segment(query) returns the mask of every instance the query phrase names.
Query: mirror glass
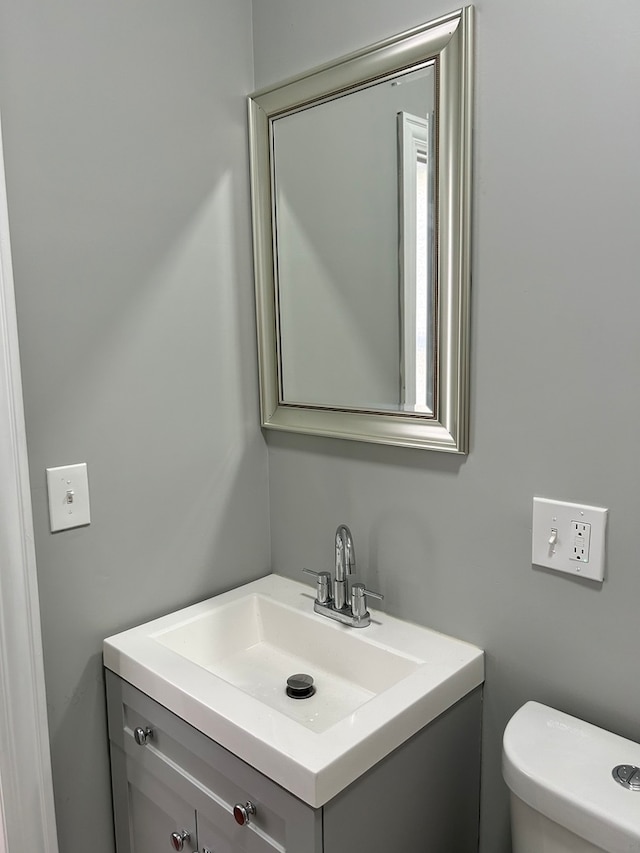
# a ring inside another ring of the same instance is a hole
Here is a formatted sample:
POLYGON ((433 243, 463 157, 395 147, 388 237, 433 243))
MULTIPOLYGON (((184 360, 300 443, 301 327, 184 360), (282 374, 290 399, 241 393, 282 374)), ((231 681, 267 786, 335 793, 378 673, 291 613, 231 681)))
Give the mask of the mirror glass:
POLYGON ((471 7, 460 11, 249 96, 253 218, 262 420, 265 427, 466 453, 468 384, 467 377, 471 58, 470 33, 471 7))
POLYGON ((422 70, 398 76, 277 119, 273 124, 275 228, 277 236, 278 337, 281 368, 281 400, 285 403, 389 411, 419 411, 432 414, 433 386, 433 273, 429 261, 433 248, 433 181, 429 181, 427 130, 433 115, 435 72, 432 64, 422 70), (400 264, 402 244, 408 244, 414 253, 400 264))

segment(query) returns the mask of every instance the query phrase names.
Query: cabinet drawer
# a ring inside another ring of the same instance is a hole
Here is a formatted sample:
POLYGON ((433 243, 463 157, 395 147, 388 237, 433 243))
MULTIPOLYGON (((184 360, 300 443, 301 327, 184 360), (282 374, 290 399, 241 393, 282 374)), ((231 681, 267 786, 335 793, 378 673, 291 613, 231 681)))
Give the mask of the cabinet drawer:
POLYGON ((249 853, 271 853, 275 851, 290 851, 294 853, 314 853, 321 848, 321 814, 298 799, 128 683, 107 671, 108 714, 110 740, 125 754, 127 766, 133 761, 194 807, 198 814, 200 823, 215 840, 215 847, 202 839, 199 847, 208 846, 213 851, 245 851, 249 853), (252 803, 256 810, 249 823, 244 826, 237 825, 233 815, 234 805, 252 803), (135 729, 152 730, 146 744, 140 746, 135 739, 135 729))

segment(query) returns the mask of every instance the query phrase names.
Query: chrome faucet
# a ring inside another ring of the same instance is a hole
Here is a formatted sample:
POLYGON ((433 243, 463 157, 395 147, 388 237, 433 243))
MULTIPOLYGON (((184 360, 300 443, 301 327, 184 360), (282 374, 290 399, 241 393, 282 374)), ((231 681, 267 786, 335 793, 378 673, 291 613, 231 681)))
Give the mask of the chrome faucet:
POLYGON ((337 527, 335 538, 335 577, 333 585, 334 592, 333 596, 334 608, 341 611, 345 606, 347 601, 348 584, 346 576, 353 573, 355 569, 355 550, 352 535, 347 525, 342 524, 337 527))
POLYGON ((370 624, 370 615, 366 605, 366 595, 383 600, 382 594, 366 590, 363 583, 353 583, 349 594, 347 576, 353 573, 355 566, 355 549, 351 532, 345 524, 339 524, 335 536, 335 577, 332 585, 330 572, 315 572, 305 568, 304 572, 316 577, 316 598, 314 602, 314 611, 347 625, 354 627, 365 627, 370 624))

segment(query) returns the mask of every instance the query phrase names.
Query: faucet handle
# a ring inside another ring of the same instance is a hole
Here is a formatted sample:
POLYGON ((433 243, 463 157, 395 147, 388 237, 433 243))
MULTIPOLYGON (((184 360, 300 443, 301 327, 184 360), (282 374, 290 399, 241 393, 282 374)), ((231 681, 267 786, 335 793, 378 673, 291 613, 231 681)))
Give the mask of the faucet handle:
POLYGON ((366 589, 363 583, 354 583, 351 587, 351 605, 353 616, 357 619, 364 618, 367 614, 367 605, 366 596, 368 596, 381 600, 385 597, 382 594, 366 589))
POLYGON ((330 573, 325 571, 319 572, 303 568, 302 572, 316 577, 316 600, 319 604, 326 605, 331 601, 331 577, 330 573))

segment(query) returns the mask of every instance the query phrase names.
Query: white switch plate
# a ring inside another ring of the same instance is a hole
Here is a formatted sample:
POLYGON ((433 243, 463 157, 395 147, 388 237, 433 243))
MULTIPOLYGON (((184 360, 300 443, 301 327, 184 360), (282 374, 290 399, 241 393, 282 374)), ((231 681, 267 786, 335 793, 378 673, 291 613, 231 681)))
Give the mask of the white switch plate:
POLYGON ((50 526, 52 532, 90 524, 90 511, 87 467, 86 463, 50 468, 46 468, 49 506, 50 526))
POLYGON ((608 510, 604 508, 550 500, 543 498, 533 497, 532 559, 533 564, 597 581, 604 581, 605 553, 605 539, 608 510))

